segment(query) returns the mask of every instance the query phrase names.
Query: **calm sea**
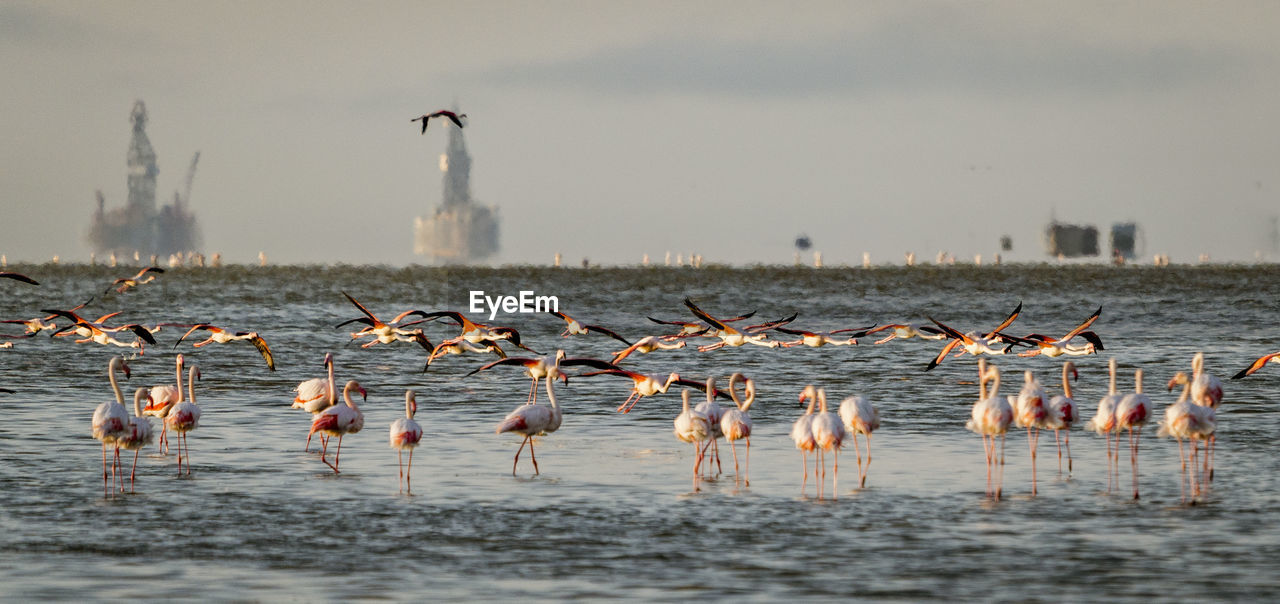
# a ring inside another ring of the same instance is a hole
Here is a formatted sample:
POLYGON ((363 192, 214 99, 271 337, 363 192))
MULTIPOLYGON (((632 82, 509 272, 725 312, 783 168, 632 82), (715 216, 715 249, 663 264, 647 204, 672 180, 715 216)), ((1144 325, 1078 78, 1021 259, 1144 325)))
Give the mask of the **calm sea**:
MULTIPOLYGON (((448 356, 423 373, 424 351, 410 343, 361 349, 332 325, 359 315, 340 293, 346 290, 384 319, 411 308, 466 310, 470 291, 557 296, 561 311, 633 338, 664 332, 647 318, 686 319, 685 295, 720 317, 753 310, 764 319, 800 313, 793 326, 815 330, 937 319, 966 331, 991 328, 1021 301, 1025 309, 1010 332, 1061 335, 1102 306, 1095 330, 1106 342, 1103 354, 1080 358, 1075 394, 1088 418, 1106 389, 1107 358, 1119 360, 1121 390, 1132 389, 1132 370, 1142 368, 1158 410, 1175 400, 1164 384, 1203 350, 1209 371, 1225 379, 1262 354, 1280 349, 1280 269, 1273 265, 1181 267, 1030 266, 827 269, 792 268, 464 269, 311 266, 175 269, 125 295, 101 293, 127 267, 10 266, 43 282, 41 288, 0 280, 0 318, 29 318, 97 296, 83 315, 122 311, 115 321, 207 323, 260 332, 274 351, 279 370, 271 373, 248 343, 178 348, 204 375, 196 388, 204 418, 189 438, 194 473, 179 478, 175 458, 147 449, 139 459, 136 494, 104 494, 99 445, 89 434, 93 408, 111 397, 105 371, 111 354, 126 353, 133 371, 124 391, 173 381, 173 347, 183 330, 165 327, 144 354, 39 335, 0 352, 0 419, 0 595, 11 600, 116 598, 485 600, 595 598, 670 600, 705 597, 771 601, 793 598, 1024 600, 1270 599, 1280 595, 1280 368, 1269 367, 1243 381, 1229 381, 1219 417, 1217 472, 1210 491, 1193 505, 1181 500, 1177 446, 1147 430, 1141 438, 1141 500, 1133 501, 1125 487, 1108 494, 1103 440, 1076 427, 1071 440, 1074 471, 1059 470, 1052 437, 1040 439, 1039 495, 1032 497, 1025 436, 1010 435, 1003 501, 986 498, 982 441, 963 427, 976 394, 974 360, 965 355, 923 372, 941 344, 916 339, 838 348, 676 350, 631 357, 624 364, 647 373, 677 372, 695 379, 741 371, 758 381, 749 488, 735 479, 727 446, 724 474, 693 483, 691 450, 671 435, 679 394, 644 399, 629 415, 614 413, 631 383, 611 376, 576 379, 556 390, 566 415, 560 431, 536 441, 540 475, 522 458, 516 477, 510 469, 520 437, 494 434, 495 423, 524 400, 530 380, 508 366, 464 378, 488 357, 448 356), (866 488, 858 489, 852 449, 840 457, 840 486, 819 500, 812 482, 802 491, 801 457, 786 435, 801 411, 796 395, 808 382, 824 387, 834 401, 858 392, 871 398, 883 417, 866 488), (310 416, 288 407, 297 382, 322 375, 324 353, 335 353, 338 383, 354 378, 368 389, 365 429, 344 439, 339 476, 303 449, 310 416), (387 446, 387 425, 402 414, 405 389, 415 388, 425 437, 414 458, 412 496, 398 492, 396 453, 387 446)), ((563 322, 545 314, 500 314, 493 323, 513 326, 539 352, 604 357, 622 345, 600 335, 560 338, 563 322)), ((1056 393, 1062 359, 999 357, 1010 395, 1028 368, 1056 393)), ((426 326, 433 342, 454 334, 440 321, 426 326)), ((1130 484, 1126 458, 1120 485, 1130 484)))

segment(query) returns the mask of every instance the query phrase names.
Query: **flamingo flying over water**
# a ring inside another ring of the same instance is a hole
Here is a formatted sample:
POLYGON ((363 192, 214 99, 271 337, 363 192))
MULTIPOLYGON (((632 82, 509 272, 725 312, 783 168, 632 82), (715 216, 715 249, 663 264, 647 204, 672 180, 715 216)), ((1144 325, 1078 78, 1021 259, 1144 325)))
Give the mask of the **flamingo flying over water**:
POLYGON ((398 450, 398 459, 400 466, 400 479, 403 483, 405 492, 411 492, 410 482, 413 454, 414 450, 419 444, 423 433, 421 426, 413 419, 417 409, 415 390, 408 389, 405 396, 405 417, 398 418, 391 423, 389 433, 390 446, 398 450), (409 452, 408 474, 405 470, 403 460, 403 453, 406 448, 409 452))
POLYGON ((505 357, 486 364, 466 374, 468 377, 482 371, 501 365, 518 365, 524 368, 526 376, 530 377, 532 381, 527 401, 536 402, 536 389, 538 380, 543 379, 551 380, 562 379, 567 383, 569 377, 560 371, 560 366, 587 366, 599 369, 620 369, 611 363, 602 360, 587 358, 567 358, 565 351, 561 349, 553 356, 546 356, 537 358, 515 357, 505 357))
POLYGON ((556 311, 547 311, 548 313, 557 317, 565 321, 567 325, 565 330, 560 336, 567 337, 571 335, 585 335, 594 332, 602 334, 617 340, 628 346, 633 344, 621 336, 614 331, 604 327, 597 325, 584 324, 562 312, 556 311))
POLYGON ((0 271, 0 278, 5 278, 26 283, 32 285, 40 285, 37 281, 27 276, 20 273, 7 271, 0 271))
POLYGON ((207 331, 210 335, 207 339, 194 343, 192 347, 199 348, 214 343, 224 343, 247 340, 257 349, 265 361, 270 371, 275 371, 275 365, 273 355, 265 340, 256 332, 246 331, 233 332, 207 323, 201 323, 190 326, 189 330, 174 344, 174 349, 190 335, 199 330, 207 331))
POLYGON ((165 269, 155 266, 150 266, 141 270, 132 277, 125 277, 114 280, 112 284, 108 286, 103 293, 109 293, 113 288, 118 293, 123 294, 131 288, 154 281, 157 274, 165 273, 165 269))
POLYGON ((1254 373, 1269 363, 1280 364, 1280 351, 1264 355, 1258 358, 1254 361, 1249 366, 1233 375, 1231 379, 1236 380, 1241 379, 1254 373))
POLYGON ((644 355, 657 350, 668 350, 684 348, 687 343, 679 336, 657 336, 651 335, 640 339, 626 348, 615 353, 610 362, 617 364, 632 354, 638 352, 644 355))
MULTIPOLYGON (((676 384, 693 388, 704 391, 706 387, 704 383, 681 378, 678 373, 672 372, 665 379, 660 376, 653 376, 619 368, 615 368, 581 374, 581 377, 600 375, 616 375, 633 379, 633 388, 628 398, 615 410, 622 413, 627 413, 639 402, 640 398, 667 392, 672 385, 676 384)), ((724 398, 729 398, 727 394, 720 391, 716 395, 724 398)))
POLYGON ((515 475, 519 457, 525 445, 529 446, 531 459, 535 470, 535 475, 540 474, 534 451, 533 437, 552 433, 560 427, 563 417, 562 411, 554 395, 553 387, 554 379, 546 379, 546 391, 549 407, 532 403, 526 403, 512 411, 495 427, 495 434, 513 432, 525 436, 513 460, 512 476, 515 475))

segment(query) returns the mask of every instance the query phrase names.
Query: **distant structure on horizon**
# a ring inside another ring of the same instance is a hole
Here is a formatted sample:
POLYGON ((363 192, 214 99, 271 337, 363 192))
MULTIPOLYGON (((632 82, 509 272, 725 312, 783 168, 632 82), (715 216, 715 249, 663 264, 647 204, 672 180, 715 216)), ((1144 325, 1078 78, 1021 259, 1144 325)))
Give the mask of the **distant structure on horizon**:
MULTIPOLYGON (((1061 258, 1092 257, 1100 255, 1098 229, 1091 225, 1077 225, 1062 223, 1052 219, 1044 231, 1044 242, 1046 251, 1050 256, 1061 258)), ((1110 256, 1114 259, 1134 260, 1139 250, 1140 231, 1137 224, 1133 222, 1112 224, 1110 234, 1110 256)))
POLYGON ((184 191, 175 193, 173 203, 157 209, 156 197, 157 157, 146 134, 147 112, 143 101, 137 100, 131 112, 132 136, 127 155, 127 174, 128 198, 125 207, 105 209, 105 197, 100 189, 96 192, 97 204, 87 237, 88 242, 96 253, 110 253, 122 256, 136 254, 140 256, 166 256, 195 253, 201 245, 201 235, 195 216, 188 209, 192 183, 200 152, 195 153, 187 174, 184 191))
POLYGON ((475 203, 471 196, 469 181, 471 158, 466 149, 461 128, 450 125, 447 151, 440 157, 440 168, 443 173, 443 200, 433 215, 416 217, 414 228, 414 253, 432 258, 436 262, 448 264, 463 264, 486 259, 499 250, 499 219, 497 206, 483 206, 475 203))

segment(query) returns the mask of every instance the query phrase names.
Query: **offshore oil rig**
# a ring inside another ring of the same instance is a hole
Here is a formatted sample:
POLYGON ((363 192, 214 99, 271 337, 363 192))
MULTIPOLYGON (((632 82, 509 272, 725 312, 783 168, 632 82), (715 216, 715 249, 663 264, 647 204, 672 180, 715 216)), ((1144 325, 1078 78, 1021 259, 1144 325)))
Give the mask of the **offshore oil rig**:
POLYGON ((416 217, 414 227, 414 253, 432 258, 436 262, 447 264, 464 264, 485 259, 496 253, 499 248, 499 219, 497 206, 485 206, 475 203, 471 196, 469 181, 471 158, 466 149, 461 128, 449 124, 448 150, 440 156, 439 168, 443 173, 443 198, 433 215, 416 217))
POLYGON ((195 153, 188 170, 183 191, 175 192, 173 202, 157 209, 156 182, 158 173, 157 156, 145 132, 148 117, 144 102, 138 99, 131 110, 132 136, 127 155, 128 177, 128 198, 125 207, 106 209, 104 196, 101 190, 96 191, 97 207, 92 219, 87 239, 94 252, 123 256, 127 255, 169 257, 196 253, 201 244, 201 234, 195 217, 188 208, 193 179, 200 152, 195 153))
MULTIPOLYGON (((1100 255, 1098 228, 1092 225, 1077 225, 1058 222, 1056 219, 1051 219, 1044 232, 1044 243, 1046 251, 1050 256, 1061 258, 1092 257, 1100 255)), ((1131 261, 1141 252, 1140 237, 1140 229, 1135 222, 1113 223, 1110 232, 1110 247, 1109 254, 1113 261, 1131 261)))

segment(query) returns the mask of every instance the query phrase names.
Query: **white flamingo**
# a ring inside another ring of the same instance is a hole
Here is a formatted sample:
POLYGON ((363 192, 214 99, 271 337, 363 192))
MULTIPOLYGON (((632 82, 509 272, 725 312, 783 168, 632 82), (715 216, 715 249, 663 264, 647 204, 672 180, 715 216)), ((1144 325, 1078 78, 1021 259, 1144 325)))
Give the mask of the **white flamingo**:
POLYGON ((982 436, 987 464, 987 494, 997 499, 1001 498, 1004 460, 1004 442, 1009 428, 1013 421, 1013 408, 1007 397, 999 396, 1000 376, 998 367, 992 366, 988 370, 983 359, 978 360, 980 396, 971 409, 971 418, 966 424, 966 428, 982 436), (996 454, 995 439, 997 435, 1001 438, 999 455, 996 454), (989 391, 985 388, 987 380, 994 382, 989 391), (996 476, 993 486, 992 474, 996 476))
MULTIPOLYGON (((1216 377, 1204 371, 1204 356, 1203 352, 1198 352, 1193 356, 1192 365, 1193 373, 1190 386, 1190 400, 1197 405, 1214 409, 1216 418, 1216 411, 1223 398, 1222 382, 1216 377)), ((1205 462, 1205 474, 1208 481, 1212 482, 1214 471, 1213 459, 1216 447, 1216 433, 1211 433, 1206 443, 1205 462)))
POLYGON ((1216 428, 1216 412, 1214 408, 1195 404, 1188 399, 1192 389, 1193 380, 1183 372, 1178 372, 1168 384, 1169 391, 1181 383, 1184 387, 1176 403, 1165 408, 1163 417, 1156 435, 1162 437, 1171 436, 1178 442, 1181 467, 1180 489, 1185 502, 1189 485, 1192 498, 1199 495, 1201 480, 1208 480, 1203 473, 1198 481, 1195 474, 1197 463, 1198 441, 1206 441, 1206 455, 1208 455, 1208 445, 1216 428), (1190 441, 1191 450, 1189 456, 1183 446, 1183 439, 1190 441))
POLYGON ((398 459, 400 466, 400 478, 404 485, 405 492, 411 492, 410 483, 413 453, 414 449, 419 445, 422 435, 422 428, 414 419, 417 408, 415 391, 408 389, 405 396, 405 417, 399 418, 393 421, 390 426, 389 435, 390 446, 398 450, 398 459), (403 460, 403 452, 406 448, 409 452, 409 473, 405 472, 403 460))
MULTIPOLYGON (((325 353, 324 362, 327 372, 327 378, 312 378, 299 383, 295 388, 296 395, 290 408, 303 409, 314 416, 335 405, 337 393, 334 378, 334 365, 331 353, 325 353)), ((309 443, 315 431, 309 431, 304 450, 309 451, 309 443)), ((322 449, 327 446, 327 434, 321 433, 322 449)))
POLYGON ((839 415, 842 420, 847 431, 853 438, 859 471, 859 486, 864 488, 871 459, 871 441, 872 433, 881 426, 878 411, 866 396, 854 395, 842 400, 839 409, 839 415), (858 445, 858 433, 866 436, 866 453, 865 466, 858 445))
POLYGON ((179 439, 178 452, 178 473, 182 474, 183 451, 186 450, 187 474, 191 473, 189 454, 189 447, 187 441, 187 433, 196 429, 201 415, 201 408, 196 404, 194 392, 194 382, 200 378, 200 373, 197 366, 193 365, 188 369, 187 392, 189 400, 179 400, 170 410, 164 420, 166 427, 176 433, 179 439))
POLYGON ((150 421, 143 413, 142 399, 149 399, 149 391, 145 388, 138 388, 134 395, 134 416, 130 417, 124 433, 117 440, 119 447, 136 452, 131 469, 130 478, 130 491, 134 491, 134 484, 137 459, 141 449, 154 441, 154 435, 150 421))
POLYGON ((1117 405, 1116 412, 1116 430, 1127 429, 1129 432, 1132 471, 1133 497, 1136 501, 1139 497, 1138 460, 1139 439, 1142 427, 1150 420, 1152 414, 1153 406, 1151 399, 1143 392, 1143 372, 1140 368, 1135 373, 1135 392, 1125 395, 1117 405))
POLYGON ((182 354, 177 354, 175 358, 176 374, 174 385, 165 384, 153 386, 149 391, 150 401, 143 409, 144 415, 160 418, 162 429, 160 436, 160 446, 166 455, 168 451, 167 432, 167 427, 164 423, 165 418, 174 404, 183 399, 182 378, 184 366, 184 358, 182 354))
POLYGON ((1113 356, 1109 361, 1109 393, 1100 399, 1095 415, 1085 425, 1086 429, 1102 435, 1106 438, 1108 461, 1108 492, 1110 492, 1118 470, 1118 436, 1113 450, 1112 434, 1117 432, 1115 410, 1123 396, 1118 393, 1116 385, 1116 361, 1113 356))
POLYGON ((730 444, 734 455, 735 471, 735 476, 738 476, 738 459, 736 453, 736 441, 741 439, 746 441, 746 471, 744 477, 745 485, 750 487, 749 478, 749 465, 750 437, 752 430, 752 420, 748 414, 749 410, 755 399, 755 387, 754 380, 747 378, 741 373, 735 373, 730 376, 729 383, 729 393, 736 407, 726 410, 720 421, 721 431, 730 444), (735 388, 738 383, 744 383, 743 400, 739 399, 735 388))
POLYGON ((811 426, 821 472, 818 478, 819 495, 821 499, 825 480, 825 453, 832 450, 835 456, 833 474, 833 493, 838 493, 838 453, 843 444, 846 433, 844 427, 836 413, 828 411, 824 389, 818 388, 816 393, 818 402, 819 410, 814 414, 811 426))
POLYGON ((720 460, 718 453, 718 439, 723 436, 721 424, 724 414, 723 408, 715 401, 715 397, 718 393, 714 386, 714 376, 709 376, 706 383, 706 400, 697 404, 695 408, 696 412, 701 413, 707 418, 710 435, 709 441, 706 446, 711 448, 717 468, 717 476, 722 472, 720 460))
POLYGON ((797 449, 802 452, 803 475, 802 486, 802 493, 806 491, 808 472, 807 459, 808 453, 816 450, 816 442, 813 435, 812 424, 814 417, 813 413, 817 400, 817 391, 813 385, 807 385, 802 391, 799 397, 800 404, 807 400, 809 404, 804 414, 793 423, 790 435, 797 449))
POLYGON ((531 459, 535 469, 535 475, 540 474, 534 451, 533 437, 552 433, 560 427, 563 417, 562 411, 554 397, 553 379, 545 379, 549 407, 533 403, 523 404, 508 414, 496 427, 495 433, 515 432, 524 436, 521 445, 518 449, 513 461, 512 475, 515 475, 519 457, 525 445, 529 446, 531 459))
POLYGON ((334 463, 329 463, 326 458, 327 445, 322 448, 322 461, 337 473, 340 456, 342 440, 345 435, 357 433, 362 429, 364 421, 363 413, 352 398, 351 393, 358 390, 367 401, 367 392, 354 380, 349 380, 343 388, 343 398, 346 405, 335 405, 324 410, 318 414, 312 422, 310 433, 320 432, 329 437, 338 436, 339 440, 334 463))
POLYGON ((1078 373, 1073 362, 1068 361, 1063 364, 1062 375, 1063 393, 1050 398, 1045 424, 1046 428, 1054 430, 1058 453, 1059 469, 1061 473, 1062 457, 1062 443, 1059 439, 1059 431, 1065 431, 1068 473, 1072 472, 1072 461, 1069 441, 1071 428, 1078 419, 1078 410, 1073 398, 1068 374, 1071 374, 1074 379, 1078 379, 1078 373))
POLYGON ((1047 426, 1048 409, 1046 403, 1047 395, 1029 370, 1024 372, 1024 384, 1013 405, 1014 413, 1014 426, 1027 429, 1027 433, 1032 469, 1032 495, 1037 494, 1037 477, 1036 466, 1039 430, 1047 426))
POLYGON ((684 388, 681 392, 682 398, 682 411, 673 422, 673 433, 681 441, 692 444, 694 448, 693 483, 695 491, 699 490, 698 483, 701 463, 704 457, 705 450, 701 443, 711 438, 711 427, 707 417, 690 407, 690 390, 684 388))
POLYGON ((107 484, 108 473, 106 455, 107 445, 113 446, 113 460, 110 471, 113 483, 117 475, 119 464, 119 447, 116 440, 124 434, 128 421, 128 413, 123 405, 124 398, 115 376, 117 370, 123 371, 127 380, 130 375, 129 367, 122 357, 112 357, 108 366, 108 376, 115 400, 102 403, 96 407, 91 420, 92 435, 102 443, 104 489, 108 489, 107 484))

